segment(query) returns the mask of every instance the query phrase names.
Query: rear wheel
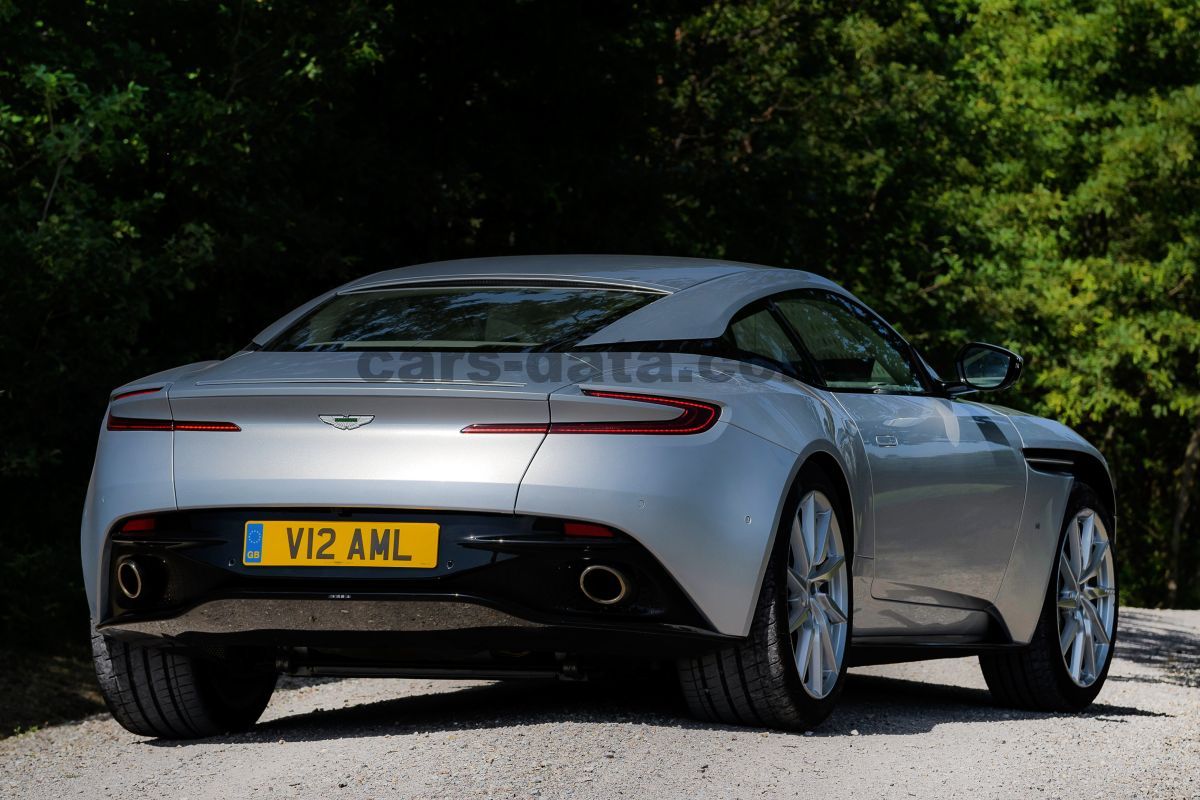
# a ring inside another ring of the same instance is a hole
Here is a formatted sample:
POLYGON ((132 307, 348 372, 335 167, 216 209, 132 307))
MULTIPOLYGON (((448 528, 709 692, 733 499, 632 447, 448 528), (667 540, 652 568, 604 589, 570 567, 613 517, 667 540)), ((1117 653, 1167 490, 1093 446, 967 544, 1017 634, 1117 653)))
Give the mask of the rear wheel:
POLYGON ((804 488, 786 516, 766 571, 748 639, 721 650, 679 661, 680 684, 691 713, 698 718, 732 724, 807 729, 819 724, 832 710, 844 682, 851 625, 851 577, 848 561, 850 550, 841 528, 835 490, 823 475, 813 473, 800 482, 804 488))
POLYGON ((160 647, 128 643, 94 632, 92 640, 94 662, 102 694, 113 717, 130 732, 145 736, 178 739, 198 738, 245 730, 255 723, 267 705, 276 684, 276 673, 265 665, 231 658, 209 659, 185 654, 160 647))
POLYGON ((1016 652, 980 656, 981 669, 993 697, 1002 705, 1043 711, 1078 711, 1092 703, 1106 679, 1115 643, 1118 608, 1118 599, 1114 556, 1109 531, 1113 530, 1111 517, 1091 488, 1079 482, 1072 492, 1055 563, 1041 616, 1030 645, 1016 652))

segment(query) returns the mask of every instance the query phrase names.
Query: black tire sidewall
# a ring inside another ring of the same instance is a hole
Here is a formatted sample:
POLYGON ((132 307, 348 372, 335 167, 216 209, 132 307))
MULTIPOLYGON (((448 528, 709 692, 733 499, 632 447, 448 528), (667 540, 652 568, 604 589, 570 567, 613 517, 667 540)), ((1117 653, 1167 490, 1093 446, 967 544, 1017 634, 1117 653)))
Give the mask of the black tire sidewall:
POLYGON ((207 710, 218 727, 225 731, 242 731, 253 725, 264 711, 274 692, 278 678, 278 673, 253 667, 249 661, 226 660, 197 657, 192 657, 192 668, 195 672, 197 688, 202 696, 207 710))
POLYGON ((830 479, 819 468, 807 467, 799 474, 780 523, 772 553, 771 566, 775 576, 774 585, 773 609, 769 619, 777 628, 775 640, 782 651, 775 655, 790 666, 784 673, 784 680, 799 716, 810 726, 818 724, 832 712, 844 688, 850 656, 853 625, 854 590, 853 573, 853 537, 839 493, 830 479), (798 511, 800 502, 807 493, 814 490, 819 491, 829 499, 838 523, 846 562, 847 580, 847 638, 841 666, 834 689, 825 697, 820 699, 812 697, 805 688, 795 662, 788 625, 787 592, 787 565, 792 521, 798 511))
POLYGON ((1054 555, 1054 560, 1041 621, 1043 645, 1050 649, 1056 682, 1056 688, 1068 708, 1079 710, 1091 704, 1104 686, 1113 659, 1117 642, 1120 607, 1119 581, 1116 558, 1114 517, 1095 491, 1089 485, 1077 481, 1072 489, 1054 555), (1057 605, 1059 580, 1059 558, 1070 524, 1081 508, 1090 508, 1100 515, 1108 533, 1114 565, 1114 608, 1113 633, 1104 664, 1097 679, 1089 687, 1081 687, 1072 680, 1060 649, 1057 605))

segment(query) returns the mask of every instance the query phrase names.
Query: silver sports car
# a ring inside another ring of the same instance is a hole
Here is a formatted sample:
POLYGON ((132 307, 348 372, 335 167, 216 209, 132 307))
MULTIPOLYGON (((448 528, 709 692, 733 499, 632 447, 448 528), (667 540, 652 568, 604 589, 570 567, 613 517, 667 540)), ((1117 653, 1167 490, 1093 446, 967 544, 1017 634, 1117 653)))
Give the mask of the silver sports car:
POLYGON ((1029 709, 1080 710, 1098 694, 1111 662, 1118 611, 1114 550, 1114 489, 1105 461, 1093 446, 1059 423, 967 399, 973 393, 1004 390, 1020 376, 1022 360, 1002 347, 972 342, 959 350, 953 378, 941 378, 887 323, 847 291, 814 274, 731 262, 651 257, 549 256, 443 262, 376 273, 334 289, 275 321, 235 355, 150 375, 114 390, 102 428, 82 522, 82 556, 99 681, 115 719, 137 734, 182 738, 247 728, 260 716, 280 674, 585 679, 631 666, 670 666, 693 715, 722 723, 809 729, 831 713, 850 665, 975 654, 996 701, 1029 709))

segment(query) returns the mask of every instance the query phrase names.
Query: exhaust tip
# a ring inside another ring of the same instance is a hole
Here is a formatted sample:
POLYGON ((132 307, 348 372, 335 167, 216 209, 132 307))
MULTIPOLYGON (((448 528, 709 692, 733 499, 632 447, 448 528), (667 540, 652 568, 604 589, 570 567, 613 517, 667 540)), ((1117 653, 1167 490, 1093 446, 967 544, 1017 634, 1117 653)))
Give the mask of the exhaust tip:
POLYGON ((118 563, 116 570, 116 582, 120 591, 125 598, 132 601, 140 598, 144 592, 145 584, 143 569, 132 559, 125 559, 118 563))
POLYGON ((630 585, 623 573, 616 569, 605 565, 592 565, 585 568, 580 574, 579 583, 581 591, 590 601, 602 605, 613 605, 619 603, 627 597, 630 589, 630 585))

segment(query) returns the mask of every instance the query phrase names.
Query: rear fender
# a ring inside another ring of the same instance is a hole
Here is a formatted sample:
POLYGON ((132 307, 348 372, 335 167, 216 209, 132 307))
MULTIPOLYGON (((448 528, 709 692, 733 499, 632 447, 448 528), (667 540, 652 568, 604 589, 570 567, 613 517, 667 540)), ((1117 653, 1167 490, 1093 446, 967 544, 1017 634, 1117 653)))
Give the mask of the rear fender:
MULTIPOLYGON (((108 534, 116 521, 129 515, 174 510, 176 505, 172 475, 172 442, 174 434, 170 431, 108 431, 107 416, 101 425, 95 460, 85 501, 81 525, 81 556, 85 588, 93 620, 97 619, 97 609, 101 607, 99 592, 102 585, 103 555, 108 534)), ((109 407, 113 416, 167 420, 171 418, 165 391, 121 398, 122 389, 109 407)))
MULTIPOLYGON (((820 412, 825 406, 811 388, 778 377, 752 383, 737 377, 714 381, 697 377, 666 383, 586 383, 583 388, 677 396, 721 404, 721 420, 701 434, 678 435, 548 435, 531 462, 518 490, 516 513, 583 519, 610 525, 634 537, 662 563, 717 632, 740 637, 748 633, 760 585, 790 487, 808 457, 820 452, 837 463, 845 476, 855 474, 846 461, 855 458, 854 437, 838 435, 845 452, 825 433, 840 430, 841 421, 820 412)), ((595 405, 580 397, 581 387, 569 387, 551 396, 551 420, 595 415, 595 405)), ((851 514, 860 514, 860 503, 852 503, 851 514)), ((853 530, 862 530, 856 515, 853 530)))

